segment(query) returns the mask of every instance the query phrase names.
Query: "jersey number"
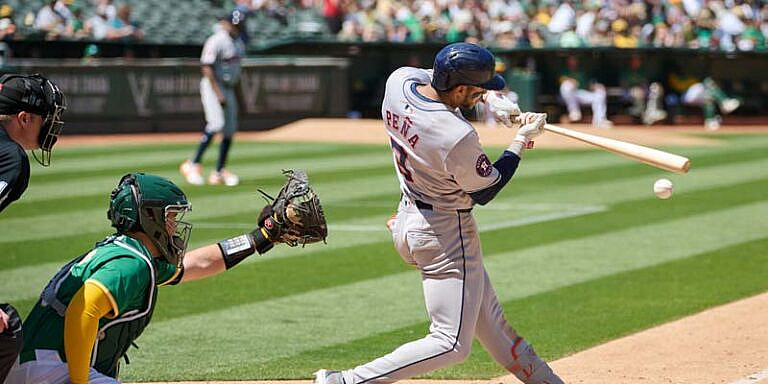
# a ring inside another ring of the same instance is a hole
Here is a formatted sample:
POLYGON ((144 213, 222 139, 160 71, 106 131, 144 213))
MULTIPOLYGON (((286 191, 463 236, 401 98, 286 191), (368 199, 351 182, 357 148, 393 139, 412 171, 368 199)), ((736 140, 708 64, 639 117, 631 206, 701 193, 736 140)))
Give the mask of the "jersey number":
POLYGON ((402 146, 393 140, 395 139, 390 139, 392 149, 395 154, 397 160, 396 163, 399 171, 404 178, 409 182, 413 182, 412 175, 410 171, 406 167, 407 154, 402 146))

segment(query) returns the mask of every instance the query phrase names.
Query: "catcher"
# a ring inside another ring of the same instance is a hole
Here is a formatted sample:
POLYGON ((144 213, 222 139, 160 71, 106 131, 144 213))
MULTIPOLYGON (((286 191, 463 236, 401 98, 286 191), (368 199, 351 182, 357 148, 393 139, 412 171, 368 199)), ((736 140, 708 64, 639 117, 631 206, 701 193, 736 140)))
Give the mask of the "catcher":
POLYGON ((150 321, 157 298, 157 287, 204 278, 232 268, 253 253, 264 254, 276 243, 295 245, 324 241, 327 235, 325 218, 317 196, 309 185, 306 173, 287 171, 288 181, 273 202, 262 210, 255 231, 186 252, 191 225, 183 221, 183 215, 192 208, 185 194, 173 183, 161 177, 140 173, 132 173, 123 177, 111 194, 107 216, 117 232, 97 243, 95 247, 63 266, 50 281, 24 323, 25 341, 18 363, 12 368, 6 383, 116 383, 120 360, 150 321))

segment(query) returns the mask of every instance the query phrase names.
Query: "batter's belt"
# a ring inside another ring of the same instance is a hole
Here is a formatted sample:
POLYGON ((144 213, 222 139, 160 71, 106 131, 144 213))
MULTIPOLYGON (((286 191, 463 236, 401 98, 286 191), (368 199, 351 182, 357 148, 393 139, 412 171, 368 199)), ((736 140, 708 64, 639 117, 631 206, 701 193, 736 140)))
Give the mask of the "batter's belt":
POLYGON ((408 198, 403 199, 405 205, 414 204, 419 210, 436 211, 434 210, 441 211, 453 211, 461 213, 467 213, 472 211, 472 208, 458 209, 448 209, 436 208, 431 204, 418 200, 414 200, 412 204, 408 198))

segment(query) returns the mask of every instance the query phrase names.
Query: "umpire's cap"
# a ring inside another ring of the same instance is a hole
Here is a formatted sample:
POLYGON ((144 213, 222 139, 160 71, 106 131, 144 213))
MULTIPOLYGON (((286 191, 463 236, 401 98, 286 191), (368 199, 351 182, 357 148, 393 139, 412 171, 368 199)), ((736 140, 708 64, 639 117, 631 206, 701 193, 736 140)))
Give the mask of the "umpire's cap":
POLYGON ((431 84, 437 91, 446 91, 458 85, 471 85, 490 90, 502 90, 506 85, 503 77, 495 73, 495 59, 493 54, 486 49, 477 45, 468 43, 455 43, 446 46, 439 51, 435 58, 433 69, 433 76, 431 84))

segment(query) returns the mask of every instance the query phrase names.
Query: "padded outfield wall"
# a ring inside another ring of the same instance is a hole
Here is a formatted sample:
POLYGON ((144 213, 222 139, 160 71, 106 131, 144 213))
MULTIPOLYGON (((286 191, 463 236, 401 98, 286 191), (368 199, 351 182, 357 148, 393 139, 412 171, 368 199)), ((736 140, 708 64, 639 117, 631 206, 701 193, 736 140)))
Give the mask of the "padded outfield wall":
MULTIPOLYGON (((4 68, 4 72, 42 73, 58 84, 67 97, 68 109, 65 116, 67 133, 115 133, 184 131, 201 130, 205 123, 199 89, 201 75, 199 61, 191 58, 170 59, 101 59, 97 62, 85 63, 79 60, 33 59, 15 59, 4 68)), ((347 78, 347 60, 336 58, 271 57, 267 58, 250 58, 243 61, 242 85, 241 129, 250 130, 265 129, 304 117, 343 117, 348 109, 347 78)))

